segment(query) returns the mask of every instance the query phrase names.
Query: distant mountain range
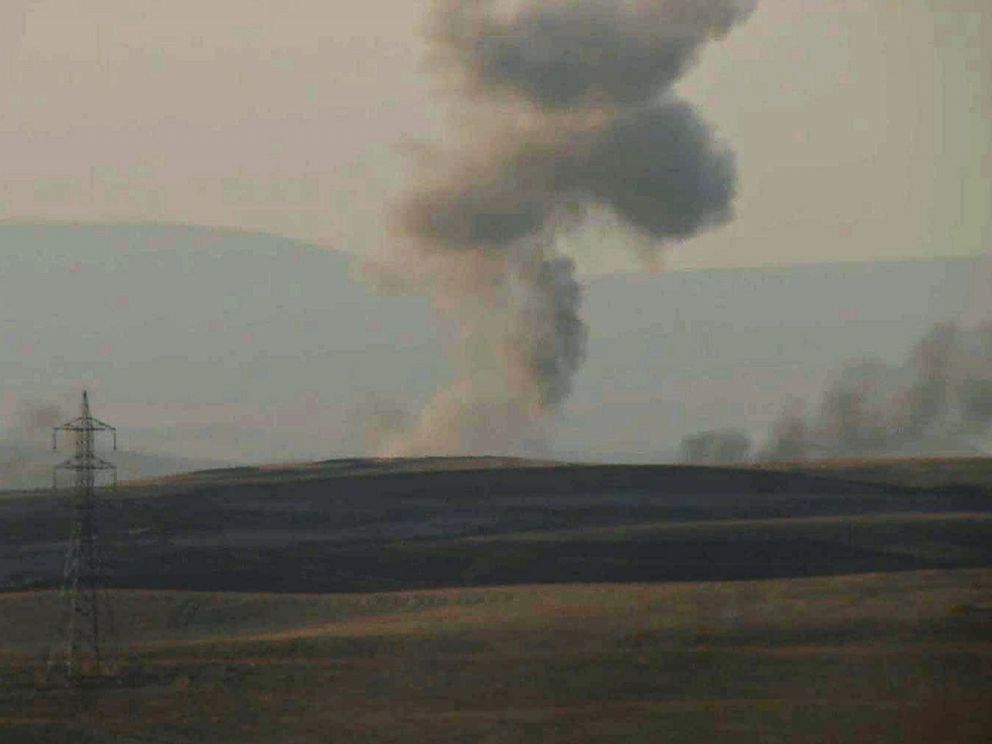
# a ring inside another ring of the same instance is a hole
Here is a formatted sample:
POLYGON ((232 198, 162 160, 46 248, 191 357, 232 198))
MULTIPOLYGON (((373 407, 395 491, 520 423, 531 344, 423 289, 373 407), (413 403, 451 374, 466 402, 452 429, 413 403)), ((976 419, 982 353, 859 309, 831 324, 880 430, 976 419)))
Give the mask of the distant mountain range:
MULTIPOLYGON (((162 225, 36 225, 0 224, 0 435, 18 441, 17 418, 26 406, 54 404, 71 413, 82 385, 91 387, 97 415, 119 424, 124 448, 175 458, 252 462, 366 455, 365 423, 381 409, 415 408, 452 374, 437 319, 423 296, 381 296, 361 281, 361 266, 350 255, 264 235, 162 225)), ((853 359, 872 357, 897 363, 935 322, 956 318, 967 307, 975 260, 956 259, 589 277, 582 311, 590 327, 588 357, 562 415, 550 455, 574 460, 663 461, 677 457, 680 439, 695 431, 733 426, 761 439, 786 405, 795 397, 812 403, 840 368, 853 359)))

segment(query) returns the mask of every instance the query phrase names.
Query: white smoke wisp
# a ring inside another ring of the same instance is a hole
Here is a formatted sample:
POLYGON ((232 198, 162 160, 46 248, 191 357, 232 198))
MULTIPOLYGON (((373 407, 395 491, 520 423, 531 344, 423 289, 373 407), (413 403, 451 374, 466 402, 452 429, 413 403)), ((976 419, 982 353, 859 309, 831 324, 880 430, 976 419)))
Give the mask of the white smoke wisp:
POLYGON ((382 455, 481 453, 531 454, 542 449, 551 420, 568 396, 584 355, 587 331, 579 315, 581 293, 572 261, 556 252, 556 232, 577 225, 591 208, 612 214, 642 252, 645 238, 659 249, 730 221, 737 177, 734 158, 687 103, 676 98, 671 86, 694 64, 701 48, 747 18, 754 4, 741 0, 549 0, 503 3, 486 0, 444 0, 438 3, 433 41, 438 63, 457 83, 463 141, 438 150, 421 166, 418 186, 395 208, 396 240, 376 266, 388 281, 428 292, 439 311, 456 320, 460 331, 453 345, 457 379, 428 403, 415 425, 383 444, 382 455))

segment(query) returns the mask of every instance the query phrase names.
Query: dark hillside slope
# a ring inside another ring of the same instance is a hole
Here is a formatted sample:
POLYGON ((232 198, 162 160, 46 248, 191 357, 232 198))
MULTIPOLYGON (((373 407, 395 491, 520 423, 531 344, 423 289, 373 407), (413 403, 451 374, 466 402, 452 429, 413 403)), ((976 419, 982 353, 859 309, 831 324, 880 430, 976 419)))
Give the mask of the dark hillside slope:
POLYGON ((958 490, 970 488, 992 494, 992 457, 918 457, 914 458, 882 458, 866 460, 830 460, 814 462, 765 464, 756 467, 768 470, 783 470, 805 472, 831 478, 932 489, 948 487, 958 490))
MULTIPOLYGON (((291 468, 244 468, 206 472, 159 483, 121 488, 104 502, 100 518, 112 545, 110 561, 114 585, 133 588, 306 592, 341 592, 528 583, 724 580, 992 565, 992 499, 975 490, 924 491, 877 484, 854 483, 802 473, 661 466, 537 466, 511 462, 346 460, 291 468)), ((63 541, 69 527, 63 503, 47 493, 0 500, 0 527, 8 540, 0 550, 0 586, 52 586, 58 575, 63 541)))

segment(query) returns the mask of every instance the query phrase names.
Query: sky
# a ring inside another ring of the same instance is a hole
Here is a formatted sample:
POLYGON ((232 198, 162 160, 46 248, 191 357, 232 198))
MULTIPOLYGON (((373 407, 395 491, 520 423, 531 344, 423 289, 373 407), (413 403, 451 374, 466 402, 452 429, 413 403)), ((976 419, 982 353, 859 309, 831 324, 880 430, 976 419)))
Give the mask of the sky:
MULTIPOLYGON (((274 440, 247 441, 247 433, 271 426, 286 457, 360 447, 366 420, 415 413, 436 388, 461 375, 443 349, 469 317, 457 306, 441 324, 425 299, 388 298, 349 278, 350 255, 377 258, 394 246, 396 209, 421 183, 425 153, 456 151, 469 130, 483 153, 504 152, 473 128, 485 104, 496 133, 517 125, 516 108, 469 98, 426 39, 440 0, 3 0, 0 4, 0 196, 0 223, 175 223, 240 231, 187 234, 150 227, 67 231, 20 239, 17 225, 3 225, 0 361, 4 382, 0 418, 14 419, 24 404, 90 386, 109 418, 134 428, 182 430, 176 443, 147 440, 147 447, 214 457, 268 457, 274 440), (213 423, 232 425, 237 436, 222 446, 213 423), (313 251, 292 240, 335 249, 313 251)), ((916 281, 907 266, 870 261, 991 254, 992 147, 992 5, 987 0, 757 0, 757 10, 711 45, 675 87, 736 158, 737 190, 732 217, 670 246, 648 268, 674 271, 659 278, 642 272, 643 241, 598 211, 557 234, 558 250, 576 260, 587 303, 523 302, 521 317, 574 318, 575 340, 589 330, 588 362, 579 370, 583 342, 573 344, 574 364, 545 367, 574 374, 574 393, 556 419, 560 447, 578 452, 601 445, 598 425, 605 420, 628 432, 627 450, 649 453, 688 430, 747 422, 764 431, 786 396, 815 398, 825 375, 851 357, 873 353, 897 365, 929 323, 962 314, 985 321, 990 305, 987 269, 969 290, 936 261, 916 281), (723 277, 682 270, 763 267, 766 271, 723 277), (775 266, 817 264, 786 282, 775 266), (822 278, 820 265, 841 261, 840 277, 822 278), (870 286, 854 292, 860 271, 870 286)), ((564 281, 519 285, 509 298, 575 299, 568 263, 554 263, 564 281)), ((502 348, 489 333, 512 325, 480 312, 482 349, 502 348)), ((542 333, 533 333, 537 353, 553 346, 542 333)))
MULTIPOLYGON (((210 0, 4 0, 0 9, 0 131, 0 220, 172 222, 268 232, 369 256, 393 239, 388 229, 389 207, 410 184, 412 155, 423 145, 449 138, 460 105, 432 58, 424 33, 432 6, 431 0, 210 0)), ((978 0, 760 0, 756 13, 724 40, 710 46, 679 88, 737 155, 739 176, 735 221, 666 252, 665 268, 684 269, 981 254, 990 250, 992 187, 992 4, 978 0)), ((607 273, 637 268, 635 252, 597 251, 600 242, 629 239, 606 220, 591 219, 583 230, 568 233, 563 246, 585 272, 607 273)))

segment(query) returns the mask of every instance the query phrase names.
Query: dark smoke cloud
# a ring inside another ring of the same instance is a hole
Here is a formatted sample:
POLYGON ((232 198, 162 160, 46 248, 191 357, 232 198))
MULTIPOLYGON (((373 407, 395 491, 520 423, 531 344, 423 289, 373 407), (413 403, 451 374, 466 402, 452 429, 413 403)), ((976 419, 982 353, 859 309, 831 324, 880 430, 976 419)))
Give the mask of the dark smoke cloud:
POLYGON ((567 258, 556 257, 542 260, 521 290, 527 294, 521 300, 521 321, 514 343, 515 348, 527 350, 526 366, 535 371, 538 384, 539 403, 542 408, 558 407, 571 393, 571 381, 584 358, 586 341, 586 329, 578 314, 582 290, 574 278, 574 263, 567 258))
POLYGON ((719 144, 688 103, 667 99, 650 107, 613 117, 597 131, 562 132, 561 142, 515 142, 496 152, 484 167, 473 166, 455 173, 448 183, 414 195, 406 206, 404 225, 414 233, 447 248, 468 250, 511 245, 546 228, 549 222, 561 222, 585 205, 595 204, 611 208, 628 226, 660 240, 687 238, 728 221, 732 216, 732 201, 735 194, 736 170, 733 154, 719 144))
POLYGON ((505 247, 536 233, 548 222, 555 207, 558 190, 555 183, 555 171, 561 158, 552 148, 524 142, 519 146, 507 145, 506 151, 494 151, 486 164, 471 164, 452 173, 447 182, 410 196, 403 208, 403 227, 411 233, 439 247, 458 250, 476 250, 481 247, 505 247))
POLYGON ((563 163, 564 180, 590 201, 611 207, 628 224, 659 239, 684 239, 729 220, 732 215, 731 203, 735 192, 736 172, 733 155, 715 143, 709 130, 687 103, 671 100, 617 119, 598 136, 588 149, 563 163))
POLYGON ((543 107, 561 109, 590 104, 590 100, 635 106, 649 100, 675 83, 694 62, 702 45, 724 35, 752 11, 755 3, 732 0, 548 0, 528 3, 516 13, 498 13, 499 4, 488 0, 464 0, 447 3, 437 37, 474 84, 487 91, 502 89, 522 96, 543 107))
POLYGON ((456 316, 463 330, 455 354, 461 362, 458 379, 430 403, 417 424, 382 449, 392 454, 486 450, 494 452, 521 440, 536 441, 544 419, 563 404, 585 353, 586 330, 579 316, 581 293, 572 262, 555 252, 555 231, 577 224, 592 209, 612 213, 631 236, 649 237, 659 249, 669 241, 686 239, 731 219, 736 176, 734 161, 688 104, 677 99, 671 89, 707 41, 724 35, 751 12, 754 3, 731 0, 531 0, 507 4, 482 0, 448 0, 440 3, 434 43, 472 95, 464 97, 465 143, 431 159, 415 189, 398 209, 399 247, 378 265, 429 289, 439 308, 456 316))

